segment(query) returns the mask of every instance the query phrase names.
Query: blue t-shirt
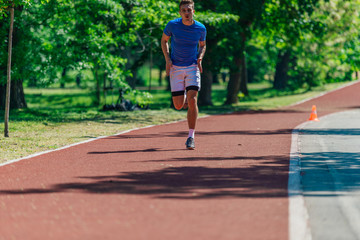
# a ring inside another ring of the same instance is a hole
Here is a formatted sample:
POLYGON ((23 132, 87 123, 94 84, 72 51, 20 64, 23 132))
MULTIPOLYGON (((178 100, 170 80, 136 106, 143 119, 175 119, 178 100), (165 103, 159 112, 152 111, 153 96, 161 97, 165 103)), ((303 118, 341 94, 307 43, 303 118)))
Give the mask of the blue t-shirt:
POLYGON ((171 58, 173 65, 180 66, 189 66, 197 63, 198 53, 198 45, 199 41, 205 41, 206 37, 206 29, 204 25, 197 21, 194 21, 195 23, 189 26, 183 24, 182 18, 178 18, 169 22, 163 31, 166 35, 171 37, 171 58))

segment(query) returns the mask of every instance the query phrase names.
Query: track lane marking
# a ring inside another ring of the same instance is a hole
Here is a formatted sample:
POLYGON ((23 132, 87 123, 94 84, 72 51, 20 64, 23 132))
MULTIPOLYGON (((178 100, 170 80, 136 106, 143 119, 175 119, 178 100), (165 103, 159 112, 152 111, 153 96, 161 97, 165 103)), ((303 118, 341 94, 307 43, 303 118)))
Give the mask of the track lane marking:
POLYGON ((306 123, 301 124, 294 129, 292 133, 292 139, 290 152, 289 175, 288 186, 289 208, 289 240, 310 240, 312 239, 310 226, 309 221, 309 217, 307 209, 305 205, 305 201, 302 190, 301 182, 301 178, 300 169, 301 171, 300 153, 299 134, 301 129, 305 127, 308 122, 304 122, 306 123))

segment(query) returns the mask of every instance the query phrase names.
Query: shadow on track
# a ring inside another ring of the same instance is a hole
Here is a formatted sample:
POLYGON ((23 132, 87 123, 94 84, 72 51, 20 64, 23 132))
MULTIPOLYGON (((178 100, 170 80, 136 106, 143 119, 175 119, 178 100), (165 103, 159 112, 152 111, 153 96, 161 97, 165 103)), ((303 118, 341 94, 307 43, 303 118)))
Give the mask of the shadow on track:
MULTIPOLYGON (((197 131, 195 135, 203 136, 207 136, 230 135, 247 135, 251 136, 262 135, 272 135, 291 134, 294 129, 279 129, 275 130, 250 130, 220 131, 215 132, 207 131, 197 131)), ((299 134, 316 135, 360 135, 360 129, 346 129, 346 131, 343 129, 302 129, 299 134)), ((140 138, 148 138, 171 137, 181 137, 187 134, 187 132, 182 132, 176 131, 178 132, 170 132, 158 134, 154 134, 132 135, 119 135, 110 137, 109 139, 117 139, 140 138)))
MULTIPOLYGON (((228 131, 218 131, 214 132, 210 131, 197 131, 196 134, 198 136, 209 136, 230 135, 273 135, 286 134, 290 134, 292 133, 292 129, 281 129, 277 130, 248 130, 244 131, 240 130, 228 131)), ((158 134, 154 134, 130 135, 131 134, 123 135, 119 135, 110 137, 107 139, 112 139, 116 140, 119 139, 140 138, 149 138, 170 137, 177 137, 175 138, 186 136, 188 132, 182 131, 177 131, 175 132, 170 132, 158 134)))
POLYGON ((278 160, 274 159, 255 166, 249 166, 245 168, 219 168, 197 167, 171 167, 149 172, 130 172, 120 173, 116 175, 102 176, 86 176, 78 177, 79 181, 75 182, 54 185, 47 188, 38 188, 19 190, 6 190, 0 191, 0 195, 12 194, 16 195, 31 194, 37 194, 62 193, 71 192, 99 194, 126 194, 147 195, 153 198, 163 198, 167 199, 171 198, 182 199, 203 199, 233 197, 238 198, 251 197, 258 198, 287 197, 286 185, 287 181, 279 181, 280 178, 287 179, 288 167, 282 158, 278 160))
POLYGON ((187 151, 187 150, 183 148, 181 149, 167 149, 153 148, 149 148, 151 149, 135 150, 131 150, 117 151, 113 151, 95 152, 88 152, 88 154, 113 154, 130 153, 151 152, 163 152, 180 151, 187 151))
POLYGON ((302 129, 300 130, 300 134, 305 135, 345 135, 360 135, 360 129, 356 128, 350 129, 333 129, 335 128, 329 129, 321 129, 318 128, 314 129, 302 129))
POLYGON ((304 187, 304 196, 316 196, 320 197, 335 196, 342 196, 345 192, 360 191, 360 152, 315 152, 313 153, 302 153, 301 161, 303 166, 302 169, 303 178, 306 178, 306 184, 304 187), (330 168, 335 170, 341 183, 335 181, 331 173, 329 174, 330 168), (334 186, 338 186, 336 190, 334 186), (307 176, 312 176, 308 178, 307 176))
MULTIPOLYGON (((36 186, 21 190, 14 189, 6 190, 0 190, 0 195, 12 194, 16 195, 27 194, 39 194, 75 192, 79 194, 85 193, 96 194, 120 194, 145 195, 151 198, 170 199, 189 199, 234 198, 266 198, 287 197, 287 184, 289 155, 253 155, 247 156, 233 155, 231 156, 215 156, 201 157, 197 156, 138 161, 133 162, 138 164, 155 163, 200 162, 204 161, 219 162, 220 166, 222 161, 234 161, 234 168, 218 167, 192 166, 170 167, 149 171, 122 172, 117 174, 105 176, 73 176, 79 181, 60 183, 43 188, 36 186), (244 161, 253 162, 249 165, 240 163, 244 161)), ((334 167, 347 166, 343 170, 352 180, 345 183, 339 191, 350 191, 360 189, 360 153, 325 152, 327 153, 320 153, 302 154, 302 161, 308 161, 307 167, 303 170, 303 174, 315 174, 319 171, 327 171, 327 165, 329 161, 333 161, 334 167)), ((316 179, 303 191, 306 196, 326 196, 330 194, 334 195, 338 194, 333 188, 332 179, 316 179)), ((277 130, 263 130, 208 132, 200 132, 196 134, 211 135, 226 135, 230 134, 253 135, 291 134, 292 129, 279 129, 277 130)), ((88 154, 112 154, 137 153, 141 152, 145 154, 166 151, 184 151, 184 149, 145 148, 132 150, 88 152, 88 154)), ((326 129, 306 130, 302 129, 301 134, 335 135, 344 134, 343 129, 326 129)), ((347 129, 346 135, 360 135, 360 129, 347 129)), ((148 134, 134 137, 157 137, 157 134, 148 134)), ((182 132, 167 132, 172 136, 182 132)), ((129 137, 128 136, 116 136, 113 138, 129 137)))

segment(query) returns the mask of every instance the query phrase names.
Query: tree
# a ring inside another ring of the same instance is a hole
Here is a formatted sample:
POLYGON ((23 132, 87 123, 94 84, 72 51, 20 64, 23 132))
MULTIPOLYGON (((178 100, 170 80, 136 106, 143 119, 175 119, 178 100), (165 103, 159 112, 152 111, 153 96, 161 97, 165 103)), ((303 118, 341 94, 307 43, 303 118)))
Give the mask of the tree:
POLYGON ((214 76, 218 75, 223 67, 227 67, 227 61, 226 57, 218 57, 221 56, 226 56, 229 54, 228 49, 228 43, 226 40, 230 31, 232 26, 237 24, 239 20, 239 16, 229 13, 227 8, 223 4, 219 4, 220 1, 208 0, 206 1, 199 1, 195 8, 200 10, 200 13, 196 12, 196 18, 203 23, 204 23, 207 29, 207 38, 206 40, 207 48, 203 64, 203 72, 201 80, 201 90, 199 94, 198 104, 203 106, 212 105, 212 85, 214 80, 214 76))
POLYGON ((118 42, 121 42, 122 35, 117 33, 121 30, 125 20, 123 17, 123 8, 119 3, 110 0, 104 1, 100 0, 96 1, 75 1, 65 0, 42 2, 34 0, 31 5, 26 8, 22 11, 22 17, 18 20, 17 25, 19 26, 17 43, 15 47, 21 48, 21 51, 16 51, 17 57, 24 59, 15 66, 14 73, 19 79, 31 79, 32 82, 41 82, 43 86, 59 81, 58 73, 71 69, 80 71, 86 69, 90 69, 94 72, 95 80, 95 88, 96 102, 100 104, 101 87, 105 78, 108 81, 114 81, 114 85, 120 86, 122 84, 121 77, 126 60, 120 57, 118 51, 118 42))
POLYGON ((297 68, 289 72, 290 76, 300 84, 305 85, 309 88, 320 85, 327 82, 331 82, 349 80, 349 74, 359 66, 353 55, 359 55, 359 48, 355 48, 358 45, 360 33, 360 17, 359 19, 360 4, 359 0, 350 1, 332 0, 326 1, 320 0, 319 5, 315 8, 313 14, 309 17, 314 21, 318 21, 319 28, 305 34, 303 40, 299 46, 295 49, 297 54, 297 68))
POLYGON ((171 2, 149 0, 143 1, 133 1, 129 2, 125 1, 122 3, 126 13, 127 24, 123 30, 124 47, 120 54, 127 59, 126 68, 131 74, 127 75, 126 79, 130 86, 134 89, 136 88, 137 78, 137 72, 140 67, 150 60, 150 55, 160 65, 163 61, 163 56, 160 50, 160 40, 163 28, 167 21, 175 16, 177 7, 177 3, 171 2))
POLYGON ((7 77, 7 81, 6 100, 5 109, 4 128, 4 135, 5 137, 9 137, 8 121, 9 121, 10 101, 10 97, 11 77, 11 66, 12 46, 12 36, 13 32, 14 14, 14 6, 13 4, 10 8, 10 22, 8 51, 8 60, 7 77))
POLYGON ((352 44, 358 41, 359 32, 358 29, 358 9, 360 5, 358 1, 316 0, 282 0, 278 1, 269 1, 265 3, 262 18, 258 23, 258 27, 256 33, 256 37, 257 44, 262 44, 272 55, 276 54, 277 57, 271 56, 272 60, 276 65, 274 66, 275 72, 273 86, 276 89, 281 90, 287 88, 294 89, 305 86, 310 88, 323 83, 331 79, 335 79, 339 80, 352 73, 346 70, 355 69, 356 61, 354 61, 356 53, 356 44, 352 44))
MULTIPOLYGON (((27 55, 30 48, 36 53, 36 48, 31 45, 32 40, 29 29, 25 27, 29 22, 28 16, 24 15, 24 8, 28 6, 31 3, 35 3, 35 1, 26 1, 13 1, 15 12, 14 11, 15 19, 12 46, 14 50, 12 56, 12 62, 14 63, 11 70, 12 74, 11 74, 10 103, 10 109, 25 108, 26 104, 23 89, 23 81, 25 77, 29 75, 28 70, 32 68, 31 60, 34 58, 31 58, 38 55, 36 54, 31 54, 27 55)), ((0 71, 5 73, 6 69, 8 56, 5 50, 8 44, 7 38, 4 34, 9 27, 11 21, 0 21, 0 39, 3 39, 0 44, 1 49, 0 54, 0 71)), ((6 74, 0 76, 0 108, 5 108, 6 80, 2 77, 7 75, 6 74)), ((7 19, 7 12, 0 17, 7 19)), ((10 4, 11 0, 6 3, 10 4)), ((5 2, 1 3, 5 5, 5 2)))
MULTIPOLYGON (((30 30, 34 27, 38 27, 34 24, 39 20, 34 21, 33 17, 28 14, 29 5, 31 2, 31 6, 47 3, 44 1, 37 1, 15 1, 15 19, 12 49, 13 47, 12 62, 14 63, 11 70, 12 74, 10 101, 10 109, 27 108, 23 88, 23 81, 30 77, 35 75, 31 73, 39 74, 40 72, 37 64, 39 61, 40 57, 38 40, 34 36, 30 30)), ((7 55, 5 49, 7 46, 7 36, 2 34, 8 29, 9 25, 5 20, 0 23, 0 38, 5 40, 0 42, 2 51, 0 51, 0 72, 6 72, 7 55)), ((5 79, 3 78, 6 74, 0 77, 0 108, 5 108, 5 94, 6 90, 5 79)))
POLYGON ((7 74, 7 79, 5 99, 5 107, 4 128, 4 135, 5 137, 9 137, 9 121, 10 105, 11 83, 11 73, 12 51, 13 36, 14 14, 14 10, 15 6, 19 6, 30 3, 28 2, 30 1, 17 1, 13 0, 15 1, 5 1, 0 4, 0 18, 2 19, 7 14, 5 10, 5 9, 9 9, 10 15, 10 25, 9 29, 8 48, 7 74))
POLYGON ((315 29, 319 21, 309 18, 314 11, 318 0, 281 0, 279 1, 270 1, 265 3, 262 18, 258 23, 258 25, 262 35, 267 35, 271 43, 268 45, 275 45, 277 50, 277 55, 274 80, 273 87, 276 89, 283 89, 288 86, 289 74, 290 69, 295 67, 297 57, 294 50, 300 43, 305 33, 312 31, 315 29))
POLYGON ((240 90, 244 95, 248 95, 247 84, 246 54, 246 45, 251 36, 252 26, 257 19, 260 18, 263 8, 264 1, 262 0, 250 1, 252 0, 230 0, 227 7, 230 11, 232 13, 240 17, 238 23, 233 25, 233 29, 232 34, 228 37, 230 44, 229 48, 232 52, 231 66, 229 66, 230 72, 230 77, 227 90, 227 98, 224 104, 232 104, 238 102, 238 94, 240 90))
POLYGON ((125 21, 124 14, 124 10, 121 4, 112 0, 104 1, 100 0, 94 1, 74 1, 66 0, 56 1, 52 0, 49 5, 53 6, 54 14, 46 23, 46 29, 37 33, 40 35, 47 34, 49 28, 53 31, 43 40, 47 47, 44 52, 52 69, 56 72, 60 71, 64 72, 68 69, 77 69, 78 71, 86 69, 92 70, 95 82, 95 104, 100 105, 101 93, 106 86, 106 81, 117 81, 118 84, 122 84, 120 77, 123 72, 122 68, 127 60, 120 57, 117 50, 121 41, 121 34, 117 34, 123 26, 125 21))
MULTIPOLYGON (((160 41, 163 29, 168 21, 179 17, 178 12, 178 4, 173 2, 163 1, 146 0, 141 2, 133 1, 123 5, 127 13, 127 18, 129 23, 127 33, 130 40, 123 52, 123 56, 128 59, 127 65, 127 69, 131 71, 131 75, 127 78, 129 83, 132 87, 136 87, 136 75, 138 68, 144 64, 152 54, 157 66, 164 68, 165 64, 162 52, 160 46, 160 41)), ((195 19, 205 24, 208 31, 207 40, 207 51, 203 62, 204 66, 204 71, 202 75, 202 89, 199 94, 199 105, 211 105, 211 87, 213 74, 220 71, 223 61, 218 57, 221 50, 217 45, 225 36, 226 31, 224 26, 229 26, 235 23, 239 19, 235 15, 223 12, 217 8, 217 1, 200 1, 195 3, 196 12, 195 19)))

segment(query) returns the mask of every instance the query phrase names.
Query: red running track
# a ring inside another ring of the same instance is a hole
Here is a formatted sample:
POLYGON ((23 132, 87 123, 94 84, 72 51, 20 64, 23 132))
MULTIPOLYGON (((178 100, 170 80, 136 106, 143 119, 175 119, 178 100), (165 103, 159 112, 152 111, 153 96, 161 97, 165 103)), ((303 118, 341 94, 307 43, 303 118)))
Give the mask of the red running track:
POLYGON ((137 130, 124 134, 101 139, 45 154, 0 167, 0 239, 153 239, 160 240, 195 239, 199 240, 224 239, 288 239, 288 194, 287 190, 291 134, 294 127, 309 119, 312 104, 316 104, 319 117, 334 112, 360 108, 360 82, 296 106, 271 111, 251 112, 206 117, 198 120, 196 136, 196 151, 185 150, 184 144, 187 136, 187 122, 182 122, 137 130))

